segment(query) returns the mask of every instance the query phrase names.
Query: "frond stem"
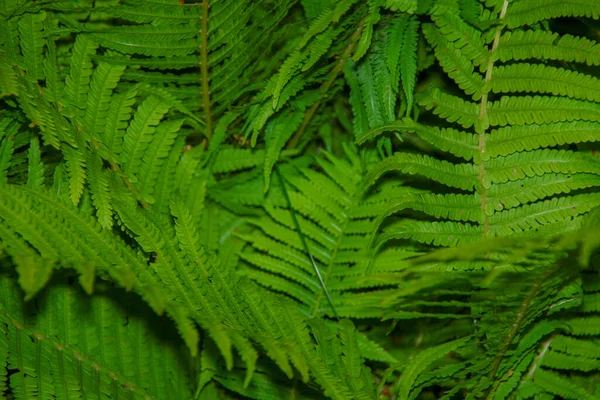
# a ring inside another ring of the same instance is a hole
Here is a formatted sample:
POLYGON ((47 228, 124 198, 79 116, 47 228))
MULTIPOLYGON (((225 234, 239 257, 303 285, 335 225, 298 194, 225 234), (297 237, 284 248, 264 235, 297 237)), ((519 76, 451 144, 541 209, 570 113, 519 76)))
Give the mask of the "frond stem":
MULTIPOLYGON (((479 135, 478 150, 482 156, 479 165, 478 179, 481 189, 481 204, 482 210, 485 216, 483 235, 488 236, 490 229, 489 214, 486 212, 488 200, 487 188, 484 186, 484 182, 486 174, 485 163, 483 159, 483 155, 486 151, 486 134, 489 124, 487 111, 488 103, 489 90, 482 94, 479 117, 479 135)), ((484 85, 489 83, 492 79, 492 72, 495 61, 490 57, 487 63, 486 74, 484 80, 484 85)), ((502 29, 501 25, 496 31, 490 52, 490 56, 495 52, 499 45, 502 29)), ((509 0, 504 0, 501 12, 498 19, 501 20, 505 18, 509 2, 509 0)))
POLYGON ((203 111, 204 111, 205 133, 206 138, 210 140, 212 133, 212 114, 210 98, 209 76, 208 63, 208 17, 210 5, 209 4, 209 0, 203 0, 201 5, 202 9, 201 26, 201 46, 200 50, 201 56, 201 60, 200 64, 201 70, 202 95, 203 111))
POLYGON ((345 49, 339 57, 339 59, 337 63, 328 74, 328 79, 322 84, 320 89, 321 93, 320 97, 309 109, 305 114, 302 122, 298 129, 288 143, 286 149, 290 150, 296 148, 300 139, 317 110, 320 106, 331 86, 335 81, 342 70, 348 59, 352 54, 361 36, 366 22, 366 17, 359 22, 358 27, 348 40, 348 43, 345 49))

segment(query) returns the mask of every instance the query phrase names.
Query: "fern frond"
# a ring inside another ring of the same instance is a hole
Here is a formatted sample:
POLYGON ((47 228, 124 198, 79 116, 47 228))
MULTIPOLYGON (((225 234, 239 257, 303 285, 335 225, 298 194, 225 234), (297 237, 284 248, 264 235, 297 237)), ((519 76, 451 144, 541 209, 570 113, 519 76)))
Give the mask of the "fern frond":
POLYGON ((166 159, 169 155, 184 121, 183 119, 166 121, 157 126, 156 131, 141 160, 140 171, 137 176, 141 183, 140 190, 147 195, 152 196, 155 190, 155 186, 160 171, 166 159))
POLYGON ((412 0, 386 0, 385 7, 393 11, 399 11, 411 14, 416 12, 418 8, 418 1, 412 0))
POLYGON ((594 157, 565 150, 544 149, 529 152, 519 153, 515 153, 503 158, 495 158, 488 161, 489 174, 483 184, 487 186, 488 178, 490 183, 502 183, 522 179, 526 177, 539 176, 548 173, 562 173, 566 174, 577 173, 599 173, 600 167, 594 157))
POLYGON ((388 398, 598 398, 600 394, 600 281, 598 274, 600 203, 599 123, 600 14, 596 4, 534 0, 253 0, 101 0, 34 1, 0 0, 0 363, 0 398, 127 398, 136 399, 331 398, 337 400, 388 398))
POLYGON ((401 61, 402 47, 404 34, 405 34, 410 17, 407 13, 403 13, 394 18, 390 24, 385 27, 388 38, 386 49, 386 59, 388 70, 390 74, 390 81, 392 84, 392 88, 395 93, 399 89, 397 84, 400 80, 400 74, 399 65, 401 61))
MULTIPOLYGON (((378 215, 373 210, 373 198, 361 199, 361 189, 366 175, 360 164, 360 160, 351 149, 347 149, 347 159, 341 159, 327 153, 326 159, 318 159, 319 171, 306 166, 280 166, 298 226, 297 227, 286 202, 281 202, 275 195, 265 207, 268 217, 256 217, 250 221, 257 229, 252 233, 236 235, 249 245, 239 256, 247 265, 244 274, 271 290, 286 293, 294 298, 307 313, 318 315, 331 313, 331 307, 326 305, 325 285, 329 293, 334 307, 343 316, 370 317, 375 310, 363 310, 359 313, 345 304, 353 297, 349 291, 363 287, 362 277, 369 276, 369 270, 377 271, 389 262, 385 257, 377 258, 370 267, 369 238, 376 226, 373 218, 364 218, 365 209, 369 215, 378 215), (322 284, 314 270, 315 265, 323 279, 322 284), (301 233, 305 239, 298 238, 301 233)), ((380 208, 384 211, 393 206, 385 202, 380 208)), ((403 268, 396 264, 389 268, 403 268)))
POLYGON ((72 202, 77 205, 83 193, 85 181, 86 181, 86 162, 85 153, 79 151, 69 146, 63 146, 63 152, 65 159, 66 167, 69 175, 70 197, 72 202))
POLYGON ((13 95, 18 93, 18 88, 16 76, 12 66, 7 56, 0 50, 0 97, 4 97, 13 95))
POLYGON ((280 95, 284 87, 304 64, 303 60, 307 58, 309 52, 313 51, 313 45, 320 54, 324 54, 324 49, 319 49, 320 44, 318 40, 328 39, 327 47, 331 46, 332 32, 326 29, 335 21, 338 21, 342 15, 346 13, 355 0, 343 0, 334 7, 331 7, 323 11, 321 15, 314 20, 298 44, 296 51, 290 55, 282 65, 273 86, 273 108, 277 107, 280 95))
POLYGON ((303 117, 303 113, 293 113, 289 115, 284 114, 272 120, 270 124, 267 126, 265 134, 265 145, 266 149, 265 154, 265 159, 263 164, 264 168, 264 178, 265 180, 264 191, 267 192, 270 186, 272 171, 279 156, 281 151, 288 140, 300 125, 303 117))
POLYGON ((362 99, 360 84, 358 79, 358 75, 356 71, 356 66, 352 60, 348 60, 344 67, 344 71, 348 85, 350 86, 350 95, 349 100, 354 117, 352 121, 353 129, 355 137, 357 137, 367 131, 369 125, 366 108, 362 99))
POLYGON ((123 151, 123 139, 126 133, 127 123, 132 114, 132 109, 138 90, 137 86, 132 86, 125 93, 114 95, 111 100, 106 116, 104 132, 102 136, 101 146, 101 150, 104 158, 111 160, 120 160, 119 156, 123 151))
POLYGON ((597 102, 600 99, 596 96, 597 88, 600 88, 600 80, 592 76, 574 71, 537 64, 521 63, 497 67, 494 74, 494 78, 491 84, 491 90, 495 93, 524 92, 531 93, 550 93, 556 96, 566 96, 572 98, 597 102))
POLYGON ((212 166, 212 171, 215 173, 223 173, 237 171, 255 167, 263 164, 265 156, 265 152, 261 149, 257 150, 234 148, 224 148, 216 155, 215 160, 212 166))
POLYGON ((111 96, 112 92, 117 85, 125 67, 112 65, 105 63, 100 63, 93 73, 83 119, 84 127, 90 134, 98 140, 104 132, 109 106, 111 96))
POLYGON ((413 93, 415 85, 417 70, 417 49, 418 31, 420 24, 419 20, 415 17, 411 17, 408 22, 403 37, 402 48, 401 52, 402 56, 402 61, 400 64, 400 75, 407 103, 407 116, 411 112, 413 104, 413 93))
MULTIPOLYGON (((554 223, 570 219, 576 216, 587 212, 599 206, 600 198, 595 194, 583 194, 574 196, 559 198, 555 198, 530 205, 526 205, 519 208, 497 213, 490 217, 490 222, 494 234, 500 236, 508 236, 512 234, 534 229, 542 225, 550 225, 554 223)), ((561 233, 558 229, 555 234, 561 233)))
POLYGON ((600 44, 592 40, 582 37, 574 36, 569 34, 561 35, 554 32, 539 30, 516 30, 503 33, 500 39, 502 45, 497 48, 497 56, 500 61, 504 62, 512 60, 538 59, 559 60, 570 62, 584 63, 588 65, 600 65, 600 55, 597 53, 600 48, 600 44))
POLYGON ((452 44, 447 41, 446 37, 442 34, 430 24, 423 25, 423 31, 428 41, 434 48, 436 56, 445 73, 447 73, 466 94, 471 95, 474 100, 480 100, 483 90, 483 77, 474 71, 475 67, 469 58, 464 55, 461 49, 455 48, 452 44))
POLYGON ((598 121, 600 118, 600 107, 595 103, 559 97, 529 96, 518 97, 504 96, 498 101, 490 103, 488 111, 490 125, 495 126, 537 124, 546 124, 565 121, 583 120, 586 121, 598 121))
POLYGON ((111 194, 109 190, 109 178, 107 172, 103 169, 102 160, 99 155, 95 155, 92 160, 88 163, 88 182, 90 189, 93 203, 96 210, 96 215, 101 226, 110 229, 113 223, 112 214, 111 194))
POLYGON ((390 225, 379 237, 377 243, 377 248, 393 239, 412 239, 418 242, 438 246, 453 246, 475 242, 481 238, 483 230, 480 226, 473 225, 454 222, 435 222, 421 221, 403 220, 390 225))
POLYGON ((488 192, 489 198, 489 202, 494 205, 496 211, 516 207, 522 204, 530 203, 551 196, 587 188, 597 186, 600 181, 600 176, 593 174, 579 173, 574 175, 560 174, 547 174, 510 182, 503 183, 492 185, 488 192))
POLYGON ((139 173, 142 163, 142 159, 150 143, 156 130, 156 127, 164 116, 169 111, 169 106, 165 105, 157 96, 150 96, 138 107, 123 137, 123 152, 120 158, 121 162, 125 169, 130 175, 135 176, 139 173))
POLYGON ((480 156, 477 150, 478 141, 476 136, 470 133, 449 128, 443 128, 421 125, 407 118, 379 126, 365 133, 357 138, 357 143, 362 144, 380 135, 384 132, 396 132, 415 133, 422 139, 440 149, 451 153, 467 160, 476 159, 480 156))
POLYGON ((455 48, 460 49, 462 54, 470 60, 477 66, 481 65, 487 58, 484 43, 484 39, 481 32, 464 21, 460 17, 460 11, 457 2, 439 2, 435 8, 432 14, 434 21, 440 32, 448 42, 453 44, 455 48))
POLYGON ((447 94, 436 88, 433 91, 423 94, 418 101, 419 105, 423 106, 426 110, 433 110, 434 114, 451 122, 456 122, 464 128, 469 128, 473 126, 478 119, 479 111, 476 103, 466 101, 456 96, 447 94))
POLYGON ((483 156, 485 160, 492 157, 505 156, 515 152, 528 151, 545 147, 550 147, 573 143, 578 143, 593 142, 597 141, 596 134, 599 124, 595 122, 581 121, 574 121, 572 122, 562 122, 540 125, 534 125, 512 126, 504 128, 499 128, 491 131, 487 142, 488 150, 487 154, 483 156))
POLYGON ((14 149, 14 141, 10 137, 6 137, 1 143, 0 150, 0 184, 6 184, 8 181, 8 170, 11 164, 11 161, 14 149))
POLYGON ((408 153, 397 153, 385 159, 373 166, 365 179, 365 189, 370 186, 385 173, 396 170, 409 175, 417 174, 429 178, 449 186, 465 190, 471 190, 478 184, 477 179, 477 169, 472 164, 455 164, 445 161, 436 159, 432 157, 408 153))
POLYGON ((189 376, 186 372, 186 364, 176 344, 164 341, 157 332, 170 333, 160 327, 160 321, 154 318, 145 318, 147 313, 118 303, 120 299, 101 297, 88 298, 84 294, 62 285, 53 288, 38 299, 41 306, 37 308, 23 302, 14 282, 4 276, 1 284, 0 317, 7 328, 1 342, 10 344, 7 351, 9 366, 18 370, 10 379, 10 388, 18 396, 28 396, 32 398, 49 398, 54 396, 77 397, 82 394, 93 395, 129 396, 136 399, 169 397, 175 399, 187 399, 191 397, 189 376))
POLYGON ((35 138, 31 140, 28 155, 28 167, 27 182, 27 186, 34 188, 38 188, 44 186, 45 175, 44 177, 45 171, 44 166, 41 160, 41 154, 40 152, 39 141, 35 138))
MULTIPOLYGON (((555 373, 544 370, 538 370, 536 373, 535 387, 553 395, 557 395, 567 399, 584 399, 595 400, 597 397, 566 379, 555 373)), ((535 394, 538 391, 534 391, 535 394)))
POLYGON ((34 190, 10 185, 5 187, 1 196, 2 204, 0 215, 6 228, 18 233, 34 247, 43 258, 75 267, 80 273, 88 274, 93 272, 93 267, 112 277, 120 286, 127 288, 135 287, 142 297, 150 304, 157 306, 156 311, 161 313, 166 305, 162 295, 151 287, 155 279, 149 272, 145 262, 133 251, 127 248, 120 239, 101 228, 94 218, 85 214, 64 200, 44 190, 34 190), (56 224, 57 219, 63 221, 64 225, 56 224), (140 277, 140 281, 136 282, 136 273, 140 277))
MULTIPOLYGON (((420 353, 406 368, 399 383, 399 398, 403 400, 409 399, 415 383, 418 377, 427 367, 430 364, 445 356, 465 344, 468 338, 463 338, 451 342, 428 349, 420 353)), ((413 396, 419 393, 417 389, 416 392, 413 396)))
POLYGON ((70 67, 69 74, 65 81, 65 95, 68 102, 75 110, 81 110, 85 109, 90 80, 92 73, 92 65, 91 58, 95 53, 98 45, 84 35, 78 35, 73 48, 73 54, 70 61, 70 67))
POLYGON ((525 25, 531 25, 544 20, 568 16, 571 17, 586 17, 596 19, 600 18, 600 8, 596 5, 590 5, 581 0, 571 0, 568 5, 556 0, 545 1, 537 0, 523 0, 511 7, 510 13, 505 20, 506 23, 509 28, 514 28, 525 25))
POLYGON ((42 24, 46 17, 44 12, 33 14, 26 14, 20 18, 18 24, 19 28, 21 49, 23 56, 23 65, 29 76, 35 80, 42 79, 42 53, 45 43, 42 31, 43 29, 42 24))

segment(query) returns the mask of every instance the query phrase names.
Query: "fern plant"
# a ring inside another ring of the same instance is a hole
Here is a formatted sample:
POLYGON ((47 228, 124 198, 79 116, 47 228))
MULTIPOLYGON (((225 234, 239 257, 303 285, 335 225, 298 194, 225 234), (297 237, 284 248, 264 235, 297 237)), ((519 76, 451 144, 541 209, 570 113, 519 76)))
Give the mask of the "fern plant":
POLYGON ((155 399, 449 399, 600 399, 600 312, 597 256, 600 164, 595 151, 599 128, 600 6, 581 1, 503 0, 263 0, 250 2, 230 0, 68 0, 41 2, 9 0, 0 2, 0 234, 0 397, 10 399, 124 398, 155 399))

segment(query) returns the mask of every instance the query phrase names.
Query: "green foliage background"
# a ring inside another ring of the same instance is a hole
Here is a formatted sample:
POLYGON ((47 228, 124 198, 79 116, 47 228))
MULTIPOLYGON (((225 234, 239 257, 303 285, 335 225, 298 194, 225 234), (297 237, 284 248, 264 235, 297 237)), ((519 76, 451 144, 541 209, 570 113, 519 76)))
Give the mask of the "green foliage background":
POLYGON ((0 399, 404 399, 600 399, 600 268, 595 250, 600 241, 600 161, 594 149, 600 138, 600 3, 587 0, 230 0, 0 0, 0 399))

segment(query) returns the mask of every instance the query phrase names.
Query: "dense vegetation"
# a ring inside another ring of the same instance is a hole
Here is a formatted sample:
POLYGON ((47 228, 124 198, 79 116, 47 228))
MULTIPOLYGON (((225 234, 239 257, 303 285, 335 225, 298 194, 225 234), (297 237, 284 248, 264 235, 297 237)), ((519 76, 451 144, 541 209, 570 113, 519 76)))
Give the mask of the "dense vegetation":
POLYGON ((103 0, 0 0, 0 361, 0 398, 15 399, 420 399, 600 399, 600 266, 595 250, 600 241, 600 163, 594 149, 600 137, 600 2, 586 0, 103 0))

